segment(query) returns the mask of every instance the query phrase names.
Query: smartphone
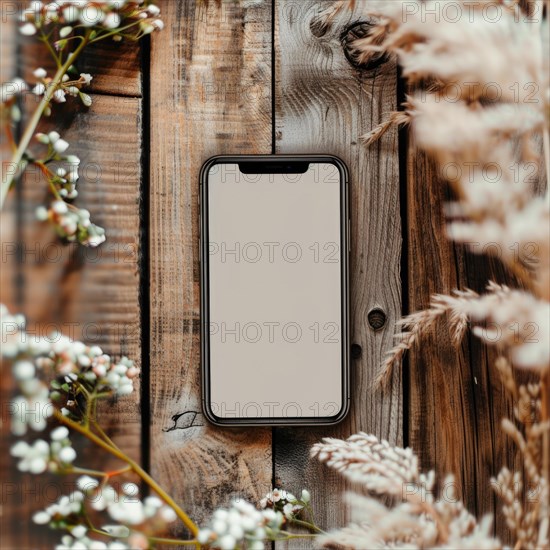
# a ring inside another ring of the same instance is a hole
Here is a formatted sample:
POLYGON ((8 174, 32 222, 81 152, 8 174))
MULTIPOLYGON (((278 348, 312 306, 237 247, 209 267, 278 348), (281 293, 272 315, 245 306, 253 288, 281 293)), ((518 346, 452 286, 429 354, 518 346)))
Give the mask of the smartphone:
POLYGON ((348 265, 349 241, 348 170, 339 158, 327 155, 260 155, 256 156, 215 156, 204 163, 200 176, 201 354, 203 412, 210 422, 224 426, 333 424, 343 419, 349 410, 349 316, 348 265))

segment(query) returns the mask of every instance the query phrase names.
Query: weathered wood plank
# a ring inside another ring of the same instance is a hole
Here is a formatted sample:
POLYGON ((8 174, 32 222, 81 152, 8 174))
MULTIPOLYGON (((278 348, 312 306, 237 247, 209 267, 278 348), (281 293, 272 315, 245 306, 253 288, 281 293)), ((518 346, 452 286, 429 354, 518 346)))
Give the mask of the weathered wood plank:
MULTIPOLYGON (((49 226, 36 222, 33 212, 37 206, 50 200, 45 183, 30 169, 22 184, 21 245, 18 269, 22 278, 22 302, 19 309, 28 317, 28 330, 32 333, 49 333, 56 329, 74 338, 101 346, 104 351, 117 357, 127 355, 140 364, 140 346, 139 267, 138 263, 141 135, 141 99, 93 96, 93 106, 88 110, 83 108, 66 119, 56 128, 71 145, 69 151, 81 157, 78 205, 89 209, 95 222, 107 229, 107 242, 95 250, 60 243, 49 226)), ((67 491, 67 480, 56 477, 40 478, 20 475, 13 470, 10 480, 15 482, 17 490, 3 501, 6 521, 22 523, 23 529, 8 529, 13 540, 12 548, 39 548, 48 539, 57 540, 60 535, 32 525, 30 518, 33 512, 45 505, 45 494, 41 488, 46 485, 59 496, 67 491)), ((101 407, 99 412, 102 425, 119 446, 136 460, 140 460, 141 423, 138 386, 133 395, 101 407)), ((82 465, 105 468, 115 463, 84 440, 74 437, 82 465)), ((42 129, 52 129, 50 120, 42 129)))
MULTIPOLYGON (((494 349, 485 349, 478 339, 469 336, 460 348, 455 348, 442 328, 429 333, 409 355, 409 414, 408 419, 409 445, 418 453, 423 469, 434 468, 442 476, 450 472, 455 473, 457 489, 470 511, 480 516, 497 512, 496 533, 506 540, 506 530, 498 502, 490 485, 490 479, 505 465, 520 467, 515 450, 500 429, 500 418, 512 415, 511 402, 507 399, 494 364, 496 355, 494 349)), ((407 199, 408 265, 408 291, 410 312, 426 308, 433 293, 448 293, 457 288, 471 288, 482 292, 489 278, 501 282, 512 281, 499 262, 467 252, 462 245, 454 245, 446 236, 443 205, 450 198, 434 164, 410 144, 408 160, 407 199)))
POLYGON ((271 149, 271 2, 245 2, 237 4, 228 0, 223 2, 167 2, 162 5, 167 28, 152 39, 151 70, 151 185, 150 196, 151 434, 151 470, 156 479, 171 489, 174 496, 197 522, 204 522, 214 508, 228 504, 236 495, 256 501, 271 487, 271 429, 222 429, 208 425, 201 412, 199 327, 198 180, 200 165, 211 155, 222 153, 269 153, 271 149))
MULTIPOLYGON (((70 144, 68 151, 81 157, 76 205, 89 209, 92 221, 106 229, 107 241, 95 249, 59 242, 50 226, 35 221, 34 212, 37 206, 51 200, 47 188, 35 170, 30 167, 23 186, 22 207, 22 267, 24 291, 23 309, 29 320, 29 330, 49 333, 54 327, 76 339, 82 339, 91 344, 96 344, 113 356, 126 355, 140 363, 140 342, 139 271, 138 256, 140 237, 139 211, 141 174, 141 98, 93 96, 93 105, 88 109, 81 107, 55 128, 70 144)), ((112 424, 112 436, 135 458, 139 458, 140 441, 139 388, 132 397, 121 399, 117 406, 107 407, 101 416, 112 424)), ((41 129, 48 130, 53 127, 49 120, 41 129)))
MULTIPOLYGON (((358 12, 344 11, 327 26, 319 24, 319 12, 331 3, 278 1, 276 5, 276 149, 278 153, 331 153, 340 156, 350 168, 351 254, 351 328, 352 342, 362 347, 361 357, 352 361, 352 398, 350 415, 339 425, 332 428, 276 429, 274 445, 276 483, 294 492, 306 487, 312 491, 317 522, 324 527, 342 526, 347 518, 340 496, 346 487, 340 476, 309 460, 309 447, 324 436, 346 437, 361 429, 397 443, 402 442, 402 407, 400 378, 395 377, 388 392, 384 396, 373 385, 384 354, 392 342, 393 323, 401 315, 401 289, 400 274, 401 228, 399 205, 399 169, 396 131, 389 132, 376 147, 367 151, 357 138, 382 121, 396 106, 396 65, 390 61, 373 70, 360 70, 352 67, 346 58, 341 40, 350 26, 359 22, 358 12), (386 314, 388 320, 384 329, 374 332, 368 325, 367 314, 373 307, 380 307, 386 314)), ((295 547, 309 547, 310 543, 300 542, 295 547)))
MULTIPOLYGON (((79 73, 90 73, 93 78, 89 86, 83 89, 88 93, 99 93, 119 96, 142 97, 141 60, 141 53, 142 43, 128 42, 117 42, 107 39, 89 46, 83 51, 76 64, 79 73)), ((30 85, 38 81, 32 74, 37 67, 42 67, 46 69, 50 77, 54 75, 56 69, 55 62, 38 39, 27 38, 21 57, 21 65, 23 77, 30 85)))

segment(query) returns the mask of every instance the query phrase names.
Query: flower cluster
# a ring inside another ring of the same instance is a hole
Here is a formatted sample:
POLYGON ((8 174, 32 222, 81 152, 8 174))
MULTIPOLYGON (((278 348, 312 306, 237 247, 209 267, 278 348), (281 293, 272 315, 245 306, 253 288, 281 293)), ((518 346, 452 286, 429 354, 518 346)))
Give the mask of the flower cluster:
POLYGON ((104 229, 90 222, 90 214, 88 210, 84 209, 71 208, 67 203, 61 200, 58 200, 51 203, 49 209, 43 206, 37 207, 36 214, 38 220, 51 222, 57 233, 60 237, 70 242, 76 241, 86 246, 93 247, 97 247, 106 240, 104 229))
POLYGON ((270 492, 260 501, 260 505, 263 509, 267 508, 271 508, 282 513, 287 520, 291 520, 297 518, 306 507, 308 507, 311 499, 309 491, 305 489, 302 491, 301 498, 297 499, 291 492, 276 488, 270 492))
POLYGON ((112 486, 86 475, 80 477, 76 483, 78 489, 69 495, 62 496, 59 501, 34 514, 33 521, 38 524, 47 524, 57 529, 66 529, 70 534, 63 537, 60 548, 110 548, 122 548, 145 549, 151 547, 146 535, 136 529, 140 527, 146 532, 156 532, 166 529, 167 525, 175 521, 177 517, 173 509, 165 504, 156 496, 148 496, 143 501, 138 497, 139 491, 137 484, 129 482, 123 484, 120 493, 112 486), (93 533, 89 530, 91 516, 106 512, 111 521, 118 522, 114 524, 107 524, 98 529, 94 528, 93 533), (107 544, 99 539, 90 537, 99 535, 119 539, 107 544))
POLYGON ((7 122, 13 121, 15 123, 21 121, 21 111, 17 103, 17 98, 28 90, 28 86, 26 82, 20 78, 16 78, 11 81, 3 83, 0 87, 0 113, 3 119, 5 118, 7 122))
POLYGON ((48 208, 41 206, 36 209, 36 216, 41 221, 49 221, 53 226, 60 237, 70 242, 76 241, 86 246, 96 247, 105 241, 105 230, 90 221, 90 212, 85 209, 79 209, 67 202, 77 197, 78 193, 76 186, 79 176, 80 159, 75 155, 65 154, 70 145, 66 140, 62 139, 58 132, 52 131, 47 134, 39 133, 35 135, 36 141, 49 147, 43 158, 34 158, 29 155, 29 161, 37 165, 47 179, 56 200, 52 202, 48 208))
POLYGON ((96 511, 107 511, 110 517, 121 524, 134 526, 149 522, 173 523, 177 517, 173 509, 165 504, 157 496, 148 496, 142 502, 138 497, 139 489, 136 484, 129 482, 124 483, 120 493, 111 485, 101 484, 96 480, 88 476, 83 476, 77 480, 77 486, 86 496, 90 503, 90 507, 96 511))
MULTIPOLYGON (((485 11, 490 2, 454 1, 457 18, 426 18, 426 13, 441 13, 442 3, 432 0, 410 0, 406 14, 399 2, 365 2, 366 15, 375 21, 370 33, 355 43, 356 54, 364 60, 382 51, 396 57, 414 91, 401 111, 363 137, 367 146, 383 135, 391 123, 410 125, 416 146, 436 160, 441 178, 452 186, 454 201, 446 206, 449 237, 470 247, 473 252, 496 256, 516 278, 521 290, 490 283, 482 296, 470 290, 457 290, 451 296, 433 295, 430 308, 410 315, 399 322, 398 344, 390 351, 382 377, 386 379, 404 354, 437 319, 447 318, 453 342, 459 342, 470 322, 476 323, 472 332, 503 354, 496 362, 506 390, 514 401, 514 420, 503 419, 503 431, 517 444, 524 465, 513 473, 505 468, 494 482, 503 501, 503 511, 516 548, 546 548, 549 544, 550 399, 548 381, 550 366, 550 193, 547 188, 550 176, 550 83, 548 3, 499 0, 491 4, 500 11, 497 19, 488 18, 485 11), (528 369, 540 377, 538 383, 518 385, 512 368, 528 369), (537 487, 537 499, 531 499, 527 487, 537 487)), ((488 521, 477 524, 460 509, 429 504, 437 535, 434 540, 422 517, 410 517, 411 509, 396 508, 388 515, 386 507, 360 497, 352 504, 368 521, 346 528, 334 542, 360 548, 382 543, 396 544, 392 531, 405 543, 419 547, 488 548, 499 547, 489 536, 488 521)), ((360 435, 346 442, 328 441, 314 448, 314 453, 350 477, 357 475, 367 488, 386 487, 401 476, 399 451, 384 457, 378 452, 381 444, 360 435)))
POLYGON ((140 0, 57 0, 50 2, 33 1, 27 9, 22 12, 20 32, 27 36, 35 35, 54 23, 60 27, 59 36, 56 46, 58 50, 62 50, 70 43, 70 39, 74 32, 82 28, 94 29, 96 35, 107 34, 111 36, 116 40, 120 40, 125 37, 137 39, 141 36, 163 28, 163 22, 159 18, 160 10, 156 5, 140 0))
POLYGON ((441 495, 435 491, 435 475, 433 471, 422 473, 418 467, 418 459, 411 449, 396 447, 371 435, 358 433, 345 440, 327 438, 312 448, 311 455, 338 471, 369 493, 388 498, 385 505, 373 496, 365 496, 359 492, 350 494, 348 499, 352 512, 352 523, 344 528, 320 537, 319 542, 324 545, 351 548, 473 548, 489 550, 500 550, 503 546, 492 535, 491 521, 487 518, 478 523, 474 517, 468 513, 456 492, 457 486, 452 476, 448 476, 440 486, 441 495))
POLYGON ((220 509, 215 511, 209 527, 201 530, 198 536, 198 541, 210 547, 225 550, 232 550, 246 543, 248 550, 264 550, 264 540, 275 537, 284 522, 284 518, 282 512, 269 509, 259 511, 250 503, 241 500, 233 502, 230 510, 220 509))
POLYGON ((48 470, 53 472, 62 471, 68 468, 76 458, 76 452, 71 445, 68 435, 70 431, 64 426, 59 426, 51 432, 50 436, 51 440, 49 444, 45 441, 41 439, 35 440, 31 446, 26 441, 19 441, 11 448, 11 455, 20 459, 18 465, 18 469, 23 472, 29 472, 35 474, 39 474, 48 470))
POLYGON ((113 396, 124 396, 132 393, 135 379, 139 371, 130 360, 124 357, 117 363, 98 346, 88 346, 55 332, 48 337, 33 337, 24 331, 24 317, 10 315, 3 304, 0 308, 0 321, 3 356, 13 360, 13 373, 21 394, 13 399, 11 404, 12 420, 12 431, 18 435, 24 435, 29 427, 35 431, 42 431, 46 428, 47 420, 54 413, 54 404, 61 408, 61 412, 73 418, 80 418, 82 413, 78 399, 81 394, 95 398, 113 396), (44 379, 47 373, 51 379, 49 388, 44 379))
MULTIPOLYGON (((70 75, 66 73, 62 77, 60 83, 53 93, 52 100, 57 103, 65 103, 67 95, 74 97, 79 97, 83 105, 87 107, 91 106, 92 102, 92 98, 87 94, 81 91, 81 88, 90 84, 93 78, 89 73, 80 73, 79 78, 75 79, 71 79, 70 75)), ((47 71, 41 67, 34 70, 33 74, 38 80, 32 89, 33 95, 42 96, 47 92, 48 87, 52 85, 53 78, 47 76, 47 71)), ((45 112, 46 115, 51 114, 51 109, 48 107, 45 112)))

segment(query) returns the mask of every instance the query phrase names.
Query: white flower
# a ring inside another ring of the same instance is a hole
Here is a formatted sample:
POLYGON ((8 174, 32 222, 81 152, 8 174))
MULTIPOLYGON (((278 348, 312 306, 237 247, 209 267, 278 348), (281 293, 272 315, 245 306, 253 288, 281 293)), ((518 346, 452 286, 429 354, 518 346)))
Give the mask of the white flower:
POLYGON ((54 92, 53 96, 53 100, 58 103, 62 103, 66 102, 65 94, 65 90, 59 89, 54 92))
POLYGON ((80 98, 84 106, 89 107, 92 105, 92 99, 89 95, 84 93, 80 93, 80 98))
POLYGON ((59 140, 60 139, 60 135, 59 133, 55 131, 51 131, 48 135, 49 140, 52 144, 59 140))
POLYGON ((177 518, 177 516, 175 512, 171 507, 167 506, 163 506, 159 511, 159 515, 164 522, 169 523, 174 522, 177 518))
POLYGON ((38 206, 35 211, 35 215, 36 219, 40 221, 44 221, 48 219, 48 210, 43 206, 38 206))
POLYGON ((308 490, 304 489, 303 488, 301 495, 301 500, 306 503, 310 502, 311 498, 311 496, 308 490))
POLYGON ((124 498, 120 498, 115 502, 111 503, 108 507, 108 512, 113 520, 123 523, 127 523, 131 525, 137 525, 141 523, 146 519, 144 513, 143 504, 138 500, 124 498))
POLYGON ((35 35, 37 31, 36 26, 32 23, 28 22, 20 27, 20 33, 26 36, 30 36, 35 35))
POLYGON ((40 79, 47 77, 47 73, 45 69, 40 67, 41 68, 38 68, 33 71, 33 75, 37 78, 41 78, 40 79))
MULTIPOLYGON (((71 167, 70 171, 65 175, 67 181, 72 183, 76 182, 79 178, 78 169, 78 167, 71 167)), ((82 214, 83 210, 82 208, 80 211, 79 209, 79 214, 82 219, 83 215, 82 214)), ((89 214, 88 217, 89 219, 89 214)))
MULTIPOLYGON (((57 214, 64 214, 68 212, 68 208, 67 204, 63 201, 54 201, 52 204, 52 210, 57 214)), ((58 351, 55 353, 59 353, 64 350, 59 350, 59 345, 61 345, 62 341, 58 342, 56 342, 56 346, 58 351)))
POLYGON ((48 135, 42 133, 38 133, 36 134, 35 135, 35 139, 39 142, 43 144, 48 144, 50 143, 50 139, 48 136, 48 135))
POLYGON ((0 102, 4 103, 13 97, 27 90, 28 88, 27 84, 23 80, 19 78, 15 78, 13 81, 7 82, 1 85, 0 102))
POLYGON ((73 29, 71 26, 65 26, 61 28, 59 32, 60 38, 65 38, 69 35, 70 35, 73 29))
POLYGON ((217 542, 217 546, 222 550, 233 550, 236 546, 236 541, 234 537, 229 534, 222 536, 217 542))
POLYGON ((40 381, 35 378, 30 380, 22 381, 20 387, 26 395, 20 395, 13 399, 12 404, 12 433, 20 436, 25 434, 28 427, 35 431, 42 431, 46 428, 47 420, 53 413, 53 407, 50 401, 48 388, 40 381))
POLYGON ((213 534, 211 530, 209 529, 201 529, 197 535, 197 539, 199 543, 204 545, 205 544, 209 541, 213 534))
POLYGON ((164 23, 162 20, 158 19, 151 22, 151 25, 159 31, 164 29, 164 23))
POLYGON ((56 428, 51 432, 50 437, 53 441, 60 441, 68 438, 69 434, 69 431, 67 427, 63 426, 60 426, 56 428))
POLYGON ((39 83, 37 84, 36 84, 32 91, 35 95, 42 95, 45 93, 46 89, 45 85, 43 83, 39 83))
POLYGON ((59 452, 57 456, 61 462, 66 464, 71 463, 75 460, 77 455, 76 454, 75 450, 71 447, 63 447, 59 452))
POLYGON ((75 21, 79 19, 80 15, 80 11, 78 7, 74 6, 67 6, 62 9, 63 16, 65 20, 65 22, 70 23, 75 21))
POLYGON ((65 157, 65 161, 69 164, 71 165, 78 166, 80 163, 80 158, 75 155, 69 155, 65 157))
POLYGON ((260 512, 250 503, 243 501, 234 501, 231 508, 227 510, 221 509, 214 512, 209 528, 199 530, 198 540, 202 544, 208 544, 214 548, 234 548, 242 545, 245 540, 247 548, 256 542, 261 543, 266 537, 266 525, 275 533, 282 525, 284 517, 281 513, 271 509, 260 512))
POLYGON ((85 475, 78 478, 76 482, 77 486, 80 490, 84 492, 95 489, 99 486, 99 482, 95 479, 89 476, 85 475))
POLYGON ((121 20, 120 16, 116 13, 112 12, 108 14, 107 15, 103 22, 103 26, 104 26, 109 29, 111 29, 118 28, 120 24, 121 20))
POLYGON ((40 1, 36 0, 30 2, 28 10, 31 11, 35 12, 39 12, 42 8, 43 7, 43 3, 40 1))
POLYGON ((146 11, 152 16, 158 16, 160 13, 160 8, 157 8, 159 7, 155 5, 151 5, 147 7, 146 11))
POLYGON ((85 26, 93 26, 99 24, 104 18, 105 14, 100 8, 93 5, 87 4, 81 11, 79 18, 80 22, 85 26))
POLYGON ((50 446, 46 441, 39 439, 34 442, 32 446, 23 441, 20 441, 13 446, 10 451, 11 455, 20 459, 17 468, 22 472, 29 472, 35 474, 39 474, 45 472, 47 468, 50 456, 50 446))
POLYGON ((51 519, 51 517, 47 512, 43 511, 39 511, 33 515, 32 519, 34 523, 41 525, 49 523, 51 519))
POLYGON ((53 147, 56 152, 60 154, 64 153, 68 148, 69 147, 69 143, 63 139, 59 139, 54 143, 53 147))
POLYGON ((86 534, 87 532, 87 528, 83 525, 77 525, 71 529, 71 533, 74 537, 78 539, 83 538, 86 534))
POLYGON ((155 29, 155 28, 152 24, 145 22, 141 22, 140 24, 140 28, 143 34, 146 35, 152 33, 155 29))
POLYGON ((80 77, 82 81, 83 79, 84 84, 89 85, 91 82, 93 78, 89 73, 80 73, 80 77))
POLYGON ((28 380, 32 379, 35 375, 35 367, 33 363, 27 360, 21 360, 14 363, 12 370, 15 379, 19 381, 28 380))

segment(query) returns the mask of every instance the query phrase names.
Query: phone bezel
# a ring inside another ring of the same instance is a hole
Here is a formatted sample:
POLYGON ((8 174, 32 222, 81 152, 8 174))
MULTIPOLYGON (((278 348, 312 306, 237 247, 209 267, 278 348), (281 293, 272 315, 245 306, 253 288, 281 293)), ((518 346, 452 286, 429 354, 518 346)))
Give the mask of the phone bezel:
POLYGON ((199 180, 199 237, 200 279, 201 283, 200 294, 200 325, 201 397, 203 413, 212 424, 219 426, 287 426, 332 425, 338 423, 348 414, 350 406, 350 346, 349 323, 349 232, 350 228, 349 205, 349 173, 344 161, 333 155, 218 155, 210 158, 202 165, 199 180), (328 417, 298 417, 224 418, 216 416, 211 409, 210 394, 210 334, 208 329, 209 321, 209 276, 208 199, 208 173, 215 164, 234 164, 248 161, 268 164, 275 163, 310 162, 335 164, 340 172, 340 233, 342 290, 341 294, 342 314, 342 408, 336 415, 328 417))

